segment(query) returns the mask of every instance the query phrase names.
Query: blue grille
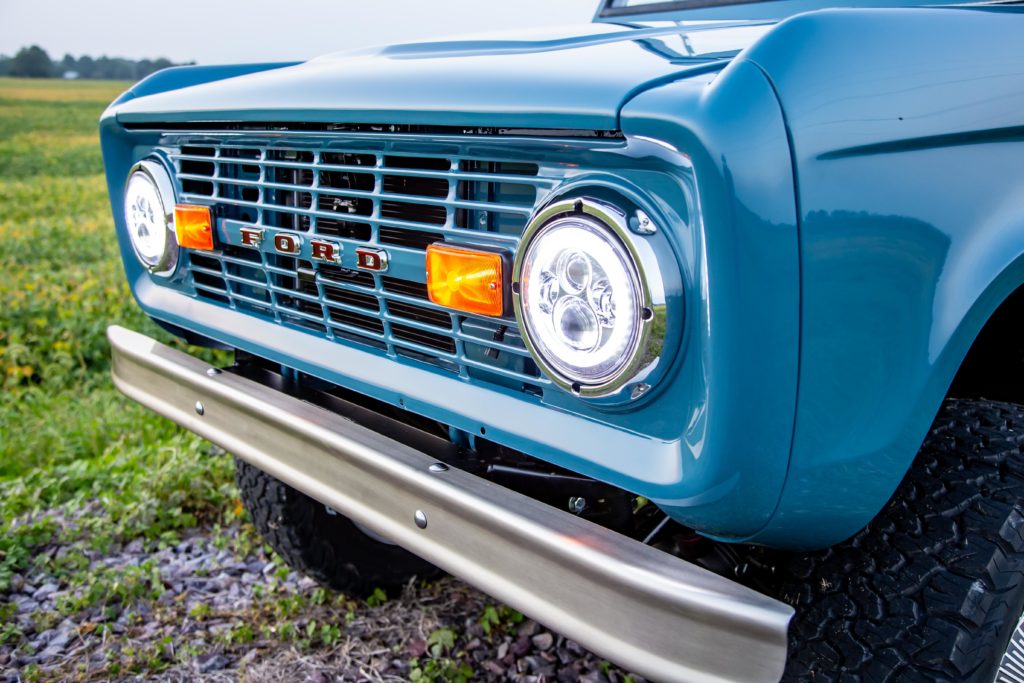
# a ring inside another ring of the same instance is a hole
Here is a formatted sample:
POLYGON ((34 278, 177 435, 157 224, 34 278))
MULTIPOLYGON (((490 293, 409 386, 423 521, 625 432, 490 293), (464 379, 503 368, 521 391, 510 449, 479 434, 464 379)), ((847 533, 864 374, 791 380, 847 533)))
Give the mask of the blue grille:
POLYGON ((479 243, 514 250, 537 201, 557 180, 542 174, 538 164, 452 154, 423 154, 401 150, 360 148, 347 141, 344 149, 216 142, 205 139, 166 150, 176 167, 181 201, 212 205, 218 221, 240 221, 274 231, 327 237, 344 245, 345 260, 338 266, 226 244, 213 253, 190 253, 186 260, 188 286, 199 297, 343 343, 369 347, 387 355, 424 363, 465 377, 539 395, 547 384, 525 347, 513 318, 495 319, 454 313, 430 303, 426 293, 424 263, 426 246, 442 241, 479 243), (392 261, 385 274, 355 270, 351 257, 358 246, 384 248, 392 261))

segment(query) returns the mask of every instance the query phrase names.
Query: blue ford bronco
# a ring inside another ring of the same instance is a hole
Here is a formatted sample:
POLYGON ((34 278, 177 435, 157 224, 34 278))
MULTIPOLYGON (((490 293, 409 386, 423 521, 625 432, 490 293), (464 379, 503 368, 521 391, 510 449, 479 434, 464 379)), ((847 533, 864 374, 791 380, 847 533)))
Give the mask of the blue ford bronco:
POLYGON ((175 68, 158 73, 127 90, 101 117, 101 138, 116 231, 132 292, 148 315, 188 343, 234 350, 234 365, 220 369, 127 329, 110 327, 114 381, 125 394, 235 454, 241 495, 262 535, 294 568, 349 594, 451 572, 636 673, 660 681, 1023 681, 1024 668, 1024 342, 1024 7, 1012 3, 941 5, 925 0, 861 0, 837 9, 825 0, 604 0, 592 24, 577 29, 352 50, 304 62, 175 68))

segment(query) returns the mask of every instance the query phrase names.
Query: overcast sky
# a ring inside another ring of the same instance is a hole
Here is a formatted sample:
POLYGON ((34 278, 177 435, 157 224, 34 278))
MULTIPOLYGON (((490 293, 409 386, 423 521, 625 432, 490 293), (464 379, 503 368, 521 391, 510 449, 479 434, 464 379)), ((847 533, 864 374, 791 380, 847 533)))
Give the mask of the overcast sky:
POLYGON ((176 61, 215 63, 300 59, 356 47, 459 34, 590 22, 598 0, 133 0, 0 0, 0 54, 12 54, 24 45, 39 44, 56 60, 66 53, 128 57, 132 59, 166 57, 176 61))

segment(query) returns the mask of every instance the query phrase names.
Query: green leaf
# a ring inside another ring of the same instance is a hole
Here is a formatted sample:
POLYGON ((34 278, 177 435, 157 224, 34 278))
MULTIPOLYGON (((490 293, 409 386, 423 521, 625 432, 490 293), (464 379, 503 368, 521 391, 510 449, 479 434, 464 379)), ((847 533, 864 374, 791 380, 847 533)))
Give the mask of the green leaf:
POLYGON ((431 654, 435 658, 439 657, 448 652, 454 647, 457 635, 453 629, 445 627, 433 631, 428 637, 426 643, 431 654))

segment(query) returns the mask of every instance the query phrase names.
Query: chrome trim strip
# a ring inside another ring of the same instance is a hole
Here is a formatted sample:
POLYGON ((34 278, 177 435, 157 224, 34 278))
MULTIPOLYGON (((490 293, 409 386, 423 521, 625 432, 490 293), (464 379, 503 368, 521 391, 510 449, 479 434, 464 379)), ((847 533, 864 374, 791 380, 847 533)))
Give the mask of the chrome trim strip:
POLYGON ((589 648, 646 677, 662 681, 710 682, 778 680, 786 657, 786 630, 793 611, 788 606, 653 548, 459 470, 431 471, 432 458, 332 413, 230 373, 207 375, 208 364, 133 331, 112 325, 107 332, 113 351, 113 382, 126 395, 284 481, 377 533, 416 553, 589 648), (430 522, 421 529, 414 517, 420 510, 430 522))
POLYGON ((149 157, 138 162, 132 166, 126 177, 123 191, 125 195, 132 178, 137 172, 147 176, 157 189, 161 202, 167 229, 164 234, 164 251, 159 260, 149 264, 139 251, 134 238, 129 235, 129 241, 138 260, 153 276, 168 277, 174 274, 178 264, 179 249, 175 227, 175 218, 176 196, 170 172, 156 157, 149 157))
POLYGON ((525 228, 513 265, 512 282, 512 296, 515 318, 523 340, 538 365, 552 382, 571 393, 588 398, 608 397, 620 392, 629 384, 633 384, 633 392, 641 386, 648 387, 639 391, 637 398, 648 390, 650 385, 642 384, 648 370, 660 357, 664 351, 667 308, 663 286, 663 270, 656 253, 643 239, 657 232, 653 227, 645 234, 634 234, 627 225, 627 216, 608 203, 585 196, 574 196, 552 202, 538 210, 525 228), (609 376, 590 383, 582 383, 559 368, 541 352, 526 318, 521 288, 524 264, 534 241, 565 219, 585 220, 612 234, 628 253, 635 271, 633 277, 638 293, 637 312, 647 311, 650 315, 638 318, 639 334, 633 346, 628 350, 626 363, 609 376))

